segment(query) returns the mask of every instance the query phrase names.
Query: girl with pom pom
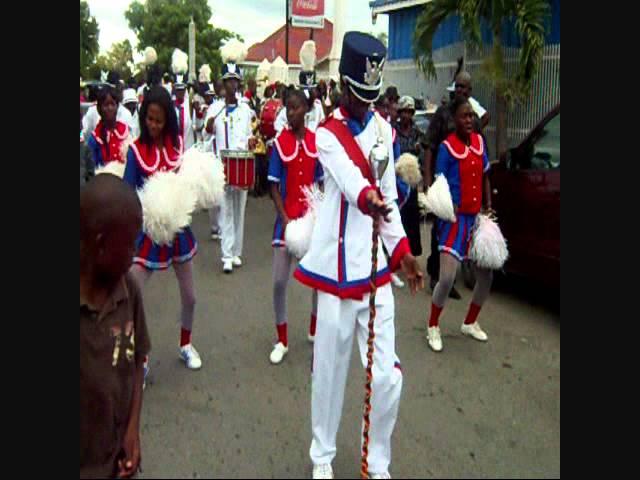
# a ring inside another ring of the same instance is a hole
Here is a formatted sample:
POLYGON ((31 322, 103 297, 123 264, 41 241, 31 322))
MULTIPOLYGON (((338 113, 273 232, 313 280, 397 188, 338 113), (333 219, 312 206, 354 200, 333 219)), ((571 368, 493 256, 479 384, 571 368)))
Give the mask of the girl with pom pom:
POLYGON ((112 162, 118 162, 124 165, 126 153, 130 140, 130 133, 129 128, 126 122, 117 119, 117 114, 121 99, 117 88, 106 83, 99 91, 97 95, 97 110, 100 116, 100 119, 95 129, 88 140, 88 144, 94 162, 97 167, 103 167, 112 162))
MULTIPOLYGON (((467 258, 477 216, 483 204, 486 210, 491 210, 491 193, 488 172, 490 167, 483 138, 473 130, 474 112, 468 100, 462 97, 458 97, 450 103, 451 112, 455 125, 455 132, 451 134, 440 144, 435 167, 435 176, 443 175, 447 181, 450 189, 456 217, 456 223, 437 219, 438 247, 440 254, 440 276, 433 292, 430 317, 428 323, 427 336, 428 344, 434 351, 439 352, 443 349, 439 326, 439 318, 454 283, 458 267, 462 261, 467 258)), ((476 283, 468 313, 461 328, 462 333, 480 341, 487 341, 488 337, 478 324, 477 318, 482 306, 488 297, 492 281, 492 271, 476 267, 476 283)))
MULTIPOLYGON (((124 176, 124 180, 136 189, 140 189, 146 180, 158 172, 174 171, 179 168, 183 151, 183 142, 180 136, 177 116, 169 93, 162 86, 153 86, 145 95, 140 114, 140 136, 129 148, 124 176)), ((189 369, 195 370, 201 368, 201 358, 191 342, 191 335, 194 318, 195 302, 192 261, 197 252, 197 242, 191 230, 188 226, 176 234, 173 242, 167 245, 160 245, 153 242, 147 233, 141 232, 136 243, 136 251, 132 273, 142 288, 154 271, 163 270, 173 266, 179 285, 181 300, 181 327, 179 355, 189 369)), ((148 372, 148 364, 145 364, 145 377, 148 372)))
MULTIPOLYGON (((302 90, 290 89, 287 95, 286 112, 289 127, 285 129, 276 137, 269 164, 268 179, 271 183, 271 193, 277 213, 272 242, 273 250, 273 299, 278 340, 270 356, 271 364, 279 364, 288 352, 286 293, 293 256, 285 247, 285 230, 290 221, 303 217, 307 209, 303 187, 310 187, 313 183, 323 181, 323 170, 319 162, 315 142, 315 134, 305 126, 305 116, 309 109, 309 103, 306 96, 302 90)), ((308 339, 313 342, 315 334, 317 303, 317 290, 312 293, 312 309, 308 339)))

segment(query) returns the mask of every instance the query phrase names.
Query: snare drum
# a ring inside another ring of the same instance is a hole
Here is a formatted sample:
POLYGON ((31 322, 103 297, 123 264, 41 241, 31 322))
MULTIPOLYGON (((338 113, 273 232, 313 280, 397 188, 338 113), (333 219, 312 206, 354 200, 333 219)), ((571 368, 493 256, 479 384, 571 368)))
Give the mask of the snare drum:
POLYGON ((255 168, 254 153, 250 151, 245 151, 221 150, 220 154, 224 167, 225 178, 228 185, 244 189, 248 189, 253 188, 255 181, 255 168))

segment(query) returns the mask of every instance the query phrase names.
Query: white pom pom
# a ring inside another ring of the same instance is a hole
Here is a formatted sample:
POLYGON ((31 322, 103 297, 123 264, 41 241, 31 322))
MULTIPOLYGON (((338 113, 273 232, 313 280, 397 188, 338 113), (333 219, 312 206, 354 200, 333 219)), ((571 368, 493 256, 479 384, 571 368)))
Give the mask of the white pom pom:
POLYGON ((237 63, 241 62, 246 58, 247 52, 246 46, 236 38, 232 38, 225 43, 225 45, 220 48, 220 51, 223 62, 228 63, 237 63))
POLYGON ((414 188, 418 186, 422 180, 422 173, 421 175, 418 159, 415 155, 407 152, 401 155, 398 160, 395 167, 396 174, 411 187, 414 188))
POLYGON ((144 51, 144 64, 146 65, 150 65, 154 64, 157 60, 157 55, 156 50, 152 47, 146 47, 144 51))
POLYGON ((185 74, 188 70, 188 55, 184 52, 176 48, 173 52, 172 57, 172 71, 176 74, 185 74))
POLYGON ((302 67, 302 71, 312 71, 315 69, 316 57, 316 43, 312 40, 306 40, 302 45, 299 54, 300 62, 302 67))
POLYGON ((426 202, 428 211, 432 212, 441 219, 455 223, 457 220, 455 214, 451 195, 448 183, 444 175, 438 175, 435 180, 432 186, 428 189, 426 202))
POLYGON ((508 251, 506 241, 497 223, 484 214, 477 215, 477 217, 469 253, 470 259, 476 263, 479 267, 493 270, 497 270, 501 269, 508 258, 508 251))
POLYGON ((285 243, 288 250, 299 259, 303 257, 308 252, 310 245, 316 218, 316 213, 324 197, 323 193, 315 183, 310 187, 303 188, 308 209, 304 216, 290 222, 285 229, 285 243))
POLYGON ((111 174, 116 176, 120 178, 123 178, 125 170, 126 164, 116 161, 111 161, 104 166, 96 168, 95 173, 96 175, 103 174, 111 174))
POLYGON ((181 166, 178 175, 192 192, 196 199, 196 206, 200 209, 208 209, 220 204, 223 198, 225 182, 224 169, 222 162, 211 153, 201 150, 200 144, 196 144, 184 153, 181 166))
POLYGON ((191 223, 191 218, 196 202, 196 197, 192 190, 186 186, 183 180, 175 172, 158 172, 147 180, 140 191, 139 195, 143 210, 143 226, 144 230, 156 244, 169 244, 173 241, 176 234, 191 223))

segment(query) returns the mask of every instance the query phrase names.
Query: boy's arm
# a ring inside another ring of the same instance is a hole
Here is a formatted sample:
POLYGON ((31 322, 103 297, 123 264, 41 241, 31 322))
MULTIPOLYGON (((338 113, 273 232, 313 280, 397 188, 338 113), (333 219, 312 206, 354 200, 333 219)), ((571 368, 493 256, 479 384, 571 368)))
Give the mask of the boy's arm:
POLYGON ((125 456, 118 461, 119 477, 126 478, 133 476, 137 471, 141 462, 140 439, 140 423, 143 391, 144 371, 143 362, 150 349, 150 344, 141 293, 136 283, 132 279, 128 284, 130 291, 130 298, 134 305, 134 320, 135 368, 133 390, 128 423, 123 442, 122 449, 125 456))

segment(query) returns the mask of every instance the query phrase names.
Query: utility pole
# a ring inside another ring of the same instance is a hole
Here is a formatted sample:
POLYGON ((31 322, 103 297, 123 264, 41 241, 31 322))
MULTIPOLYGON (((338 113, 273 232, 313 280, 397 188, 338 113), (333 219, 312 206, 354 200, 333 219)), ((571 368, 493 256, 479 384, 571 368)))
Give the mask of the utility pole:
POLYGON ((288 66, 289 62, 289 18, 290 14, 289 5, 289 0, 285 0, 286 2, 286 11, 285 34, 285 61, 288 66))

